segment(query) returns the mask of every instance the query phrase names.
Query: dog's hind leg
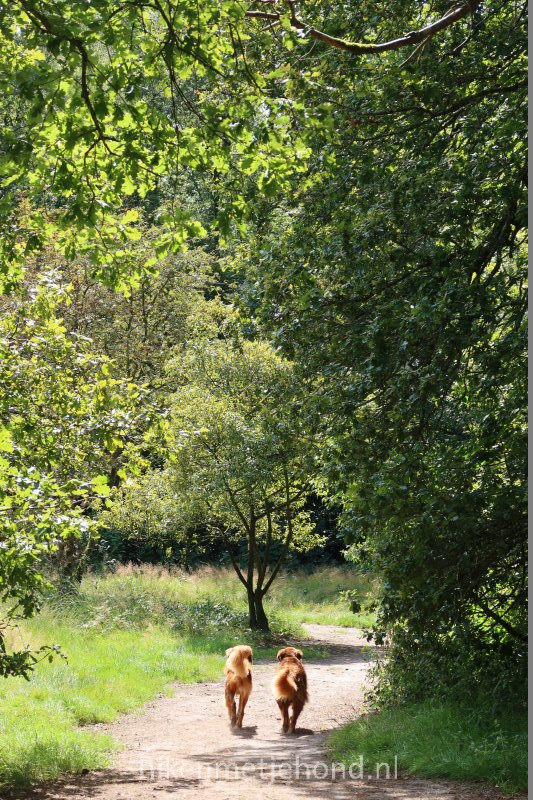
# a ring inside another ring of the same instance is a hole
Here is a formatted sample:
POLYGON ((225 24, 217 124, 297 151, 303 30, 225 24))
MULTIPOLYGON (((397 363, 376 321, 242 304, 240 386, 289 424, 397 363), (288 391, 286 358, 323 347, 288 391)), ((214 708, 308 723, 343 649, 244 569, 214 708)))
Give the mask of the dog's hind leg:
POLYGON ((297 721, 300 714, 303 708, 303 703, 297 700, 295 700, 292 705, 292 712, 289 723, 289 732, 294 733, 297 721))
POLYGON ((237 719, 236 702, 235 704, 234 694, 230 690, 226 688, 225 691, 225 700, 231 725, 234 726, 236 723, 237 719))
POLYGON ((288 704, 286 700, 277 699, 277 703, 279 708, 282 716, 282 731, 285 733, 289 730, 289 717, 288 704))
POLYGON ((243 718, 245 707, 247 703, 248 699, 248 694, 239 694, 239 704, 237 718, 236 723, 237 727, 242 728, 243 718))

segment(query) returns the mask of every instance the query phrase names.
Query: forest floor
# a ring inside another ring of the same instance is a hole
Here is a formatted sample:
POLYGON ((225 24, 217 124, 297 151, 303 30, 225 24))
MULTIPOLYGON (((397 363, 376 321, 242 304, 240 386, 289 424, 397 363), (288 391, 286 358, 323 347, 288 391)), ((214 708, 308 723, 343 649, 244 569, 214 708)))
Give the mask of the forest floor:
POLYGON ((359 777, 359 762, 343 779, 340 771, 334 778, 326 747, 328 732, 357 716, 362 711, 364 686, 368 663, 364 641, 358 629, 309 624, 304 626, 312 639, 301 643, 309 684, 310 702, 303 710, 295 736, 282 735, 279 714, 271 694, 270 683, 276 669, 275 664, 260 662, 254 665, 254 688, 245 713, 243 730, 230 729, 224 704, 223 679, 216 683, 174 684, 172 696, 159 696, 136 713, 123 716, 113 724, 91 726, 96 730, 110 734, 123 745, 110 768, 69 777, 5 796, 19 800, 56 800, 91 798, 99 800, 144 800, 171 797, 177 800, 199 795, 210 800, 333 800, 388 798, 392 800, 479 800, 501 798, 498 790, 453 782, 418 779, 395 773, 395 764, 390 764, 389 780, 383 765, 377 779, 375 764, 363 764, 364 778, 359 777), (305 644, 326 644, 330 655, 313 663, 305 660, 305 644))

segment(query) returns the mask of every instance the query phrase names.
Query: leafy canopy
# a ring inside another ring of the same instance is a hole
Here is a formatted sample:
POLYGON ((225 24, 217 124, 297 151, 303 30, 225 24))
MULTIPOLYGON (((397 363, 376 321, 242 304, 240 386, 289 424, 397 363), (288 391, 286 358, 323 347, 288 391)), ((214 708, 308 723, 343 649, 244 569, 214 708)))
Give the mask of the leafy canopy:
POLYGON ((161 190, 168 201, 158 212, 157 258, 183 245, 185 238, 206 233, 179 196, 179 186, 189 174, 210 172, 226 179, 227 192, 219 205, 215 225, 225 233, 232 219, 244 219, 248 210, 234 177, 254 174, 261 190, 270 195, 298 170, 307 151, 302 142, 294 142, 287 159, 289 116, 281 111, 296 102, 264 92, 265 78, 250 73, 243 48, 246 35, 241 26, 245 8, 240 2, 141 2, 123 3, 101 0, 91 3, 60 0, 45 4, 24 0, 0 6, 2 151, 1 158, 4 191, 1 200, 3 272, 15 278, 25 256, 54 235, 66 256, 86 252, 96 273, 109 283, 119 283, 120 267, 140 233, 135 224, 139 213, 127 200, 134 197, 138 205, 153 189, 161 190), (33 211, 22 223, 17 212, 21 191, 33 201, 33 211))

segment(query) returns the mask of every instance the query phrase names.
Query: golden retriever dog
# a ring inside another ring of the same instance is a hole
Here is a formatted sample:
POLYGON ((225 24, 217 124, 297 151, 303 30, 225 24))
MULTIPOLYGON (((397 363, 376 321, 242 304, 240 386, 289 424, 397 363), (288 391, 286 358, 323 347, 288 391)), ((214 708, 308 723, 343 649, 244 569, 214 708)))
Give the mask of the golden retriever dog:
POLYGON ((224 670, 226 678, 225 685, 225 700, 231 726, 241 728, 245 707, 252 690, 252 673, 253 653, 251 647, 244 645, 238 645, 226 650, 227 659, 224 670), (239 695, 239 706, 237 711, 235 696, 239 695))
POLYGON ((287 647, 280 650, 277 655, 277 659, 280 663, 278 672, 272 682, 272 688, 274 696, 282 715, 282 732, 294 733, 298 718, 305 704, 308 700, 307 683, 307 678, 302 661, 302 651, 292 647, 287 647))

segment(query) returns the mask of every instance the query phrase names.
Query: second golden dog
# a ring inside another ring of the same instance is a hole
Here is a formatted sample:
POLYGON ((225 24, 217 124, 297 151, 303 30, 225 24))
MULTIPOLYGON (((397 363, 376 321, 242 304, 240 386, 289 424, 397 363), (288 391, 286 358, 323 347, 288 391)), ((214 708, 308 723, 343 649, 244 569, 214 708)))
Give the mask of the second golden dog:
POLYGON ((282 732, 294 733, 298 718, 305 704, 308 700, 307 683, 307 678, 302 661, 302 651, 293 647, 287 647, 280 650, 277 655, 277 659, 280 663, 278 672, 272 682, 272 690, 282 716, 282 732))

